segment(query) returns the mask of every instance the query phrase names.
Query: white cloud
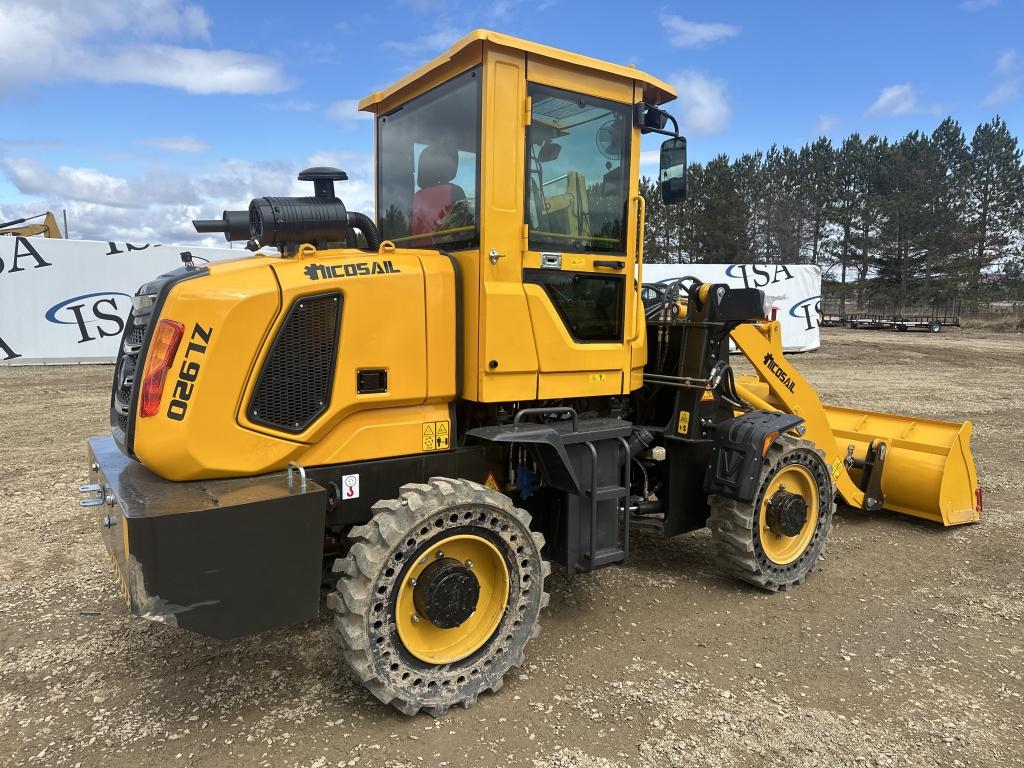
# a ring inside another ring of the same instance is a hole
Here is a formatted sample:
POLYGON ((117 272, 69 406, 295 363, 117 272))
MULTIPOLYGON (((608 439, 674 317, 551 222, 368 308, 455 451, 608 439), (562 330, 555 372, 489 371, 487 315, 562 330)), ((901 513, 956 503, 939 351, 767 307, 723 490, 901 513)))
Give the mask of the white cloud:
POLYGON ((891 116, 903 116, 918 113, 928 113, 933 114, 942 111, 938 105, 921 105, 916 89, 909 83, 903 83, 884 87, 876 101, 868 109, 866 114, 870 115, 891 116))
POLYGON ((440 27, 431 32, 414 39, 405 41, 384 41, 383 46, 405 56, 411 57, 436 54, 446 49, 463 36, 464 32, 455 30, 450 28, 440 27))
POLYGON ((1010 49, 1000 53, 996 61, 994 72, 1000 79, 985 96, 982 101, 982 106, 997 106, 1017 99, 1021 93, 1021 56, 1016 50, 1010 49))
POLYGON ((963 0, 960 4, 961 9, 973 12, 979 11, 995 7, 1000 4, 1000 0, 963 0))
POLYGON ((272 109, 300 112, 309 112, 319 108, 319 105, 315 102, 306 100, 294 99, 289 99, 283 102, 267 105, 272 109))
POLYGON ((196 94, 230 93, 235 94, 254 94, 279 92, 287 88, 288 84, 279 71, 277 64, 261 56, 227 50, 204 50, 152 44, 124 48, 107 57, 101 57, 84 63, 79 71, 92 79, 103 82, 134 83, 178 88, 196 94))
POLYGON ((448 4, 447 0, 401 0, 402 4, 407 6, 420 13, 424 13, 428 12, 435 13, 445 8, 448 4))
POLYGON ((289 84, 278 63, 265 56, 231 50, 200 48, 170 44, 183 39, 195 39, 207 44, 210 40, 210 23, 205 11, 199 6, 171 0, 0 0, 0 92, 37 83, 73 80, 154 85, 182 89, 192 93, 270 93, 286 89, 289 84))
POLYGON ((1020 82, 1016 79, 1010 79, 1001 82, 994 86, 985 96, 982 101, 982 106, 997 106, 1017 99, 1021 93, 1020 82))
POLYGON ((132 207, 143 204, 141 200, 134 199, 126 179, 112 176, 95 169, 61 166, 51 170, 33 160, 21 158, 14 158, 3 161, 3 167, 9 178, 21 193, 28 194, 44 194, 59 190, 70 199, 90 201, 121 207, 132 207))
POLYGON ((492 0, 485 17, 489 24, 498 24, 506 22, 512 17, 520 4, 520 0, 492 0))
POLYGON ((208 144, 194 137, 188 136, 181 136, 177 137, 158 137, 139 140, 139 143, 149 145, 161 149, 173 152, 192 153, 200 153, 205 151, 210 148, 208 144))
POLYGON ((814 132, 819 136, 826 136, 831 134, 839 125, 841 120, 837 115, 827 114, 818 115, 814 128, 814 132))
POLYGON ((1005 76, 1015 74, 1019 72, 1021 65, 1021 60, 1019 52, 1013 49, 1002 51, 997 58, 995 70, 996 74, 1005 76))
POLYGON ((346 122, 370 120, 374 117, 371 113, 358 111, 358 99, 346 99, 333 102, 327 108, 326 113, 329 119, 339 122, 346 122))
POLYGON ((700 47, 719 40, 737 36, 741 32, 738 26, 722 23, 706 23, 690 21, 675 15, 667 14, 661 14, 661 25, 668 35, 671 46, 689 48, 700 47))
POLYGON ((189 177, 170 168, 156 169, 132 178, 116 176, 98 169, 64 166, 52 168, 26 158, 10 158, 0 161, 0 170, 22 194, 34 198, 22 204, 1 206, 8 219, 42 210, 67 209, 73 237, 83 239, 218 245, 227 245, 222 237, 198 236, 191 224, 193 218, 217 218, 223 210, 243 210, 253 197, 268 195, 310 195, 312 185, 295 179, 300 169, 317 165, 335 165, 347 171, 351 180, 337 183, 337 191, 348 209, 372 214, 374 185, 371 154, 350 152, 313 154, 298 162, 253 162, 237 160, 222 161, 189 177))
POLYGON ((724 81, 711 79, 700 73, 693 71, 687 71, 675 76, 672 80, 679 95, 679 102, 682 113, 681 122, 682 132, 690 136, 706 136, 720 133, 728 128, 731 116, 731 110, 726 97, 726 85, 724 81))
POLYGON ((660 150, 642 150, 640 153, 640 163, 641 167, 657 167, 660 163, 660 150))

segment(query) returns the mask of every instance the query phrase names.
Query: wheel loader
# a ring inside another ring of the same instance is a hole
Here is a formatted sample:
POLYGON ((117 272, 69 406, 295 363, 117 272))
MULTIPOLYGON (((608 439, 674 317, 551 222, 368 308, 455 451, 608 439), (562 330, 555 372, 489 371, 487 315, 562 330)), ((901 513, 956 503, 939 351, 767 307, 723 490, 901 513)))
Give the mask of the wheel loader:
POLYGON ((138 289, 123 337, 110 397, 111 435, 89 440, 91 472, 82 504, 94 510, 128 605, 136 615, 216 638, 234 638, 317 618, 324 593, 341 657, 373 695, 409 715, 474 704, 483 691, 497 692, 537 631, 552 561, 572 575, 627 561, 631 535, 639 529, 671 536, 708 527, 722 571, 766 591, 785 590, 804 581, 818 564, 838 501, 855 510, 889 510, 950 526, 979 520, 982 502, 970 447, 971 425, 825 406, 782 350, 780 323, 768 316, 763 292, 684 278, 668 285, 654 308, 642 303, 644 202, 638 191, 641 135, 664 134, 658 183, 665 203, 681 202, 686 192, 686 143, 664 105, 676 96, 671 86, 640 71, 488 31, 475 31, 430 63, 359 103, 375 120, 376 220, 347 210, 335 187, 347 178, 338 168, 310 168, 298 177, 314 185, 311 197, 264 197, 195 226, 250 245, 245 258, 169 271, 138 289), (730 340, 754 372, 742 377, 733 370, 730 340))

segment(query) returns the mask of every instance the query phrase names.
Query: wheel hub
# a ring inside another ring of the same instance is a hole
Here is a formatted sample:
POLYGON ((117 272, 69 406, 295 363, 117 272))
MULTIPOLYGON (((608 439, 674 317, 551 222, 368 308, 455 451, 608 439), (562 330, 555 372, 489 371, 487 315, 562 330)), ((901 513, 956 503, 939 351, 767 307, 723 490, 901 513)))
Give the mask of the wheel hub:
POLYGON ((779 490, 770 497, 765 510, 765 522, 768 528, 772 533, 791 537, 799 534, 808 520, 808 505, 806 501, 801 495, 784 490, 779 490))
POLYGON ((480 594, 480 584, 475 574, 467 565, 453 558, 444 557, 434 561, 425 567, 417 579, 413 595, 413 601, 418 613, 427 619, 435 626, 442 629, 451 629, 462 625, 476 610, 480 594))

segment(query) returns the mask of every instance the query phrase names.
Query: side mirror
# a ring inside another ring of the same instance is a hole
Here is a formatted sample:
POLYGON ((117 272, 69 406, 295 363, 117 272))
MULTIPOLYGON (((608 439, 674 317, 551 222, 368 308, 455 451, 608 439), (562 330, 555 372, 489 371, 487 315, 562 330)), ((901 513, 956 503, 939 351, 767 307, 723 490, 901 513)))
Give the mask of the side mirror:
POLYGON ((667 139, 661 146, 660 159, 660 172, 659 176, 662 199, 667 206, 685 200, 687 189, 687 144, 684 136, 667 139))

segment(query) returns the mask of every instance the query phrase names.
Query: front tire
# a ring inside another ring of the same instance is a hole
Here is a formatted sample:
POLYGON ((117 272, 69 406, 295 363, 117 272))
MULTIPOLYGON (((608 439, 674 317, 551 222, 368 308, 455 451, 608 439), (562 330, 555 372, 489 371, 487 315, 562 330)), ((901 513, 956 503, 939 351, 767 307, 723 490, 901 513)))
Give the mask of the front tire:
POLYGON ((782 434, 768 450, 763 463, 754 502, 748 503, 718 495, 709 496, 710 515, 708 521, 722 567, 734 577, 769 591, 785 590, 802 582, 814 568, 824 548, 836 506, 832 480, 822 454, 812 442, 782 434))
POLYGON ((539 633, 538 615, 549 599, 542 587, 551 567, 542 559, 543 535, 529 530, 530 516, 502 494, 467 480, 433 478, 426 484, 403 485, 400 498, 375 503, 371 521, 350 531, 352 545, 346 557, 337 559, 334 571, 340 575, 336 591, 329 595, 328 604, 335 613, 334 634, 348 665, 378 699, 411 716, 422 709, 437 718, 457 703, 469 709, 482 691, 498 692, 510 667, 523 665, 525 645, 539 633))

